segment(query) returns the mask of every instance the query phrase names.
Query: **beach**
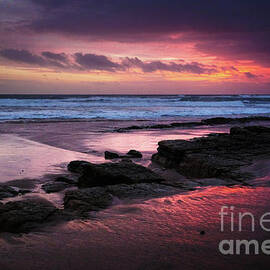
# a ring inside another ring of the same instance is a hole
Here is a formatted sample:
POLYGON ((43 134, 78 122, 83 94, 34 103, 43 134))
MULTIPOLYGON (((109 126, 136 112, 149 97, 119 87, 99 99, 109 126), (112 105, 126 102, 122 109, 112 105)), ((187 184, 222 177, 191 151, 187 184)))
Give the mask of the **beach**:
MULTIPOLYGON (((38 198, 45 199, 62 211, 67 205, 63 203, 66 192, 77 190, 73 185, 57 192, 47 193, 41 186, 60 176, 64 176, 72 179, 78 177, 67 170, 67 165, 73 160, 82 160, 96 164, 112 162, 118 164, 120 160, 106 160, 103 152, 108 151, 124 156, 131 148, 141 152, 143 158, 134 158, 131 163, 140 165, 163 177, 170 184, 164 192, 156 189, 151 193, 140 196, 114 196, 111 205, 97 211, 90 211, 87 217, 70 217, 60 220, 53 220, 26 233, 1 232, 0 241, 1 269, 78 269, 82 268, 96 269, 210 269, 236 267, 240 269, 253 269, 254 265, 263 267, 269 263, 269 257, 261 252, 257 255, 243 255, 223 256, 219 250, 219 243, 224 239, 257 239, 261 243, 268 238, 268 233, 258 225, 259 218, 269 210, 268 198, 270 183, 269 156, 258 157, 248 168, 256 177, 239 182, 214 179, 203 180, 196 178, 185 178, 172 168, 168 169, 152 161, 152 155, 157 153, 158 142, 166 140, 188 140, 212 134, 228 133, 232 127, 270 126, 270 121, 263 120, 247 121, 245 115, 243 120, 230 120, 232 123, 201 124, 202 116, 184 120, 180 117, 171 119, 133 119, 125 120, 89 119, 73 120, 63 119, 27 120, 0 122, 0 156, 1 184, 21 189, 31 190, 31 192, 3 199, 2 203, 38 198), (236 230, 230 231, 230 216, 224 220, 225 232, 220 231, 220 208, 224 206, 235 206, 235 214, 248 211, 255 215, 257 229, 252 233, 249 220, 245 220, 242 231, 236 230), (180 188, 174 185, 178 180, 180 188)), ((211 120, 213 122, 229 122, 223 118, 211 120)))
POLYGON ((241 270, 268 269, 270 264, 270 59, 269 17, 270 1, 199 1, 129 0, 66 0, 62 1, 38 0, 0 1, 0 270, 241 270))

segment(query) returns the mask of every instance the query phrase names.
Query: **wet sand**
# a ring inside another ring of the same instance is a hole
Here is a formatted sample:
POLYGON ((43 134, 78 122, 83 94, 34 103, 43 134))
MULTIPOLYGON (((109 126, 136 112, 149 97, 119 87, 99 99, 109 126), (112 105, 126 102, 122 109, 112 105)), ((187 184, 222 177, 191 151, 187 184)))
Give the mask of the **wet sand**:
MULTIPOLYGON (((224 256, 219 253, 218 244, 222 239, 255 239, 262 241, 270 238, 268 233, 258 228, 252 233, 249 222, 245 222, 243 232, 229 232, 229 219, 225 220, 225 232, 220 232, 220 217, 218 213, 222 205, 235 206, 235 212, 251 212, 258 219, 262 214, 269 211, 269 171, 265 168, 270 163, 263 161, 254 165, 253 170, 258 171, 257 187, 204 187, 191 192, 157 199, 116 202, 111 208, 98 212, 93 212, 91 220, 78 220, 46 227, 39 231, 21 235, 2 233, 0 237, 0 268, 5 270, 67 269, 204 269, 227 269, 231 268, 244 269, 262 269, 270 263, 269 255, 244 255, 224 256), (202 230, 205 234, 201 235, 202 230)), ((101 121, 97 124, 80 122, 70 123, 39 123, 17 124, 0 124, 0 158, 1 182, 17 179, 40 179, 46 174, 66 173, 65 166, 70 160, 81 159, 102 163, 104 150, 118 151, 124 153, 132 148, 142 151, 144 158, 138 162, 146 166, 150 164, 150 155, 156 151, 157 142, 164 139, 188 139, 210 133, 227 131, 229 126, 165 130, 146 130, 123 133, 110 132, 114 127, 126 126, 131 123, 117 123, 110 121, 101 121)), ((61 197, 54 195, 49 195, 50 200, 60 203, 61 197)))

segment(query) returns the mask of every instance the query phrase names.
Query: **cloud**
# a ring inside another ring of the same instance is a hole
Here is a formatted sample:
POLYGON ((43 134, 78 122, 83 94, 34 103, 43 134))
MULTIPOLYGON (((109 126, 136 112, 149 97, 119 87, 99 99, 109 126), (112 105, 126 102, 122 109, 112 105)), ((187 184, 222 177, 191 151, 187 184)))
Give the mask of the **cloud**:
POLYGON ((30 64, 39 65, 43 65, 45 64, 45 60, 41 57, 37 55, 35 55, 26 50, 7 49, 4 49, 0 51, 0 55, 5 58, 12 61, 20 62, 30 64))
POLYGON ((66 54, 62 53, 54 53, 47 51, 43 52, 42 51, 42 56, 48 59, 52 60, 66 63, 68 60, 66 54))
POLYGON ((22 34, 28 36, 26 40, 30 42, 37 35, 56 33, 75 40, 80 39, 142 43, 152 41, 158 42, 162 41, 167 42, 183 43, 191 41, 196 44, 194 48, 204 53, 231 59, 252 60, 264 66, 270 66, 270 19, 269 15, 270 1, 266 0, 255 1, 251 0, 221 0, 217 1, 205 0, 196 4, 189 0, 129 0, 63 0, 59 1, 51 0, 22 0, 16 5, 11 1, 0 1, 0 41, 7 48, 16 41, 16 34, 18 40, 22 40, 22 34), (178 38, 172 38, 173 34, 180 34, 178 38))
MULTIPOLYGON (((195 49, 209 55, 216 55, 220 57, 225 59, 240 60, 250 60, 258 63, 264 66, 270 67, 270 32, 266 32, 258 31, 259 32, 241 33, 230 33, 206 35, 201 35, 198 37, 193 37, 195 42, 196 42, 195 49)), ((191 41, 192 39, 188 40, 191 41)))
POLYGON ((63 55, 65 54, 56 54, 49 52, 42 53, 43 57, 39 55, 33 54, 30 52, 26 50, 8 49, 4 49, 0 50, 0 56, 8 60, 15 62, 38 66, 43 67, 49 67, 47 66, 62 68, 66 68, 67 66, 60 62, 67 62, 65 61, 67 60, 63 61, 63 55))
POLYGON ((33 6, 37 6, 41 8, 41 16, 34 20, 32 25, 35 29, 43 31, 56 31, 77 34, 92 34, 99 35, 110 34, 121 34, 128 35, 138 33, 162 33, 182 31, 199 31, 216 33, 219 32, 247 32, 259 30, 263 31, 269 28, 269 20, 268 11, 270 8, 270 4, 268 0, 260 0, 258 3, 253 0, 235 0, 219 1, 205 0, 201 3, 195 5, 191 0, 132 0, 128 1, 124 0, 83 0, 63 0, 59 1, 47 0, 32 0, 33 6))
POLYGON ((200 74, 209 74, 217 72, 217 70, 213 67, 209 67, 205 65, 196 62, 188 63, 181 64, 173 62, 168 63, 164 63, 160 61, 156 61, 144 62, 137 58, 130 58, 126 57, 122 62, 123 66, 130 68, 131 67, 138 67, 142 69, 142 71, 147 72, 164 71, 168 71, 182 73, 187 72, 185 73, 200 74))
POLYGON ((245 74, 244 72, 245 76, 249 79, 256 79, 258 76, 250 72, 245 72, 245 74))
POLYGON ((120 65, 117 63, 113 62, 103 55, 89 54, 75 53, 74 55, 76 63, 79 64, 82 69, 89 70, 98 70, 113 71, 116 69, 121 69, 121 65, 120 65))
POLYGON ((4 49, 0 51, 0 57, 16 62, 43 67, 50 67, 83 71, 89 71, 96 70, 112 72, 128 70, 128 69, 137 68, 141 69, 145 73, 152 73, 158 71, 166 71, 179 73, 204 74, 209 74, 217 72, 217 68, 214 66, 210 66, 195 62, 187 63, 182 62, 180 63, 172 62, 166 63, 159 61, 143 61, 136 57, 134 58, 124 57, 119 63, 110 59, 104 55, 98 55, 89 53, 85 54, 79 53, 79 52, 69 56, 63 53, 43 52, 40 55, 34 54, 26 50, 4 49), (72 61, 68 59, 75 59, 72 61))

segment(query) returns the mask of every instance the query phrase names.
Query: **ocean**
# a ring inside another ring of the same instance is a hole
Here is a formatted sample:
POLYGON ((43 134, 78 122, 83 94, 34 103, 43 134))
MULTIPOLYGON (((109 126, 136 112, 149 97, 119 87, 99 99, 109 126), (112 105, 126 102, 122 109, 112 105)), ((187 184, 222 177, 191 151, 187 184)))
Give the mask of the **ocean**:
POLYGON ((181 118, 203 118, 219 116, 234 117, 261 115, 270 115, 270 95, 161 95, 149 96, 113 95, 0 95, 0 121, 20 121, 59 120, 86 119, 139 120, 169 120, 181 118))

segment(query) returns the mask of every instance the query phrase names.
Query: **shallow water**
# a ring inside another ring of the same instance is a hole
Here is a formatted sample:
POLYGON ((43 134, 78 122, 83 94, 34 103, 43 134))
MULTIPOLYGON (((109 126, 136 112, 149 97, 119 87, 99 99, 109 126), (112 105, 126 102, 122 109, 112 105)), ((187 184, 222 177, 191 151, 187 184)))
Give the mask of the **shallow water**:
POLYGON ((88 155, 58 148, 46 145, 9 134, 0 135, 0 182, 5 182, 16 179, 33 178, 38 178, 45 174, 56 173, 61 173, 65 172, 66 164, 72 160, 81 159, 92 161, 101 161, 102 159, 92 155, 88 155))
MULTIPOLYGON (((79 130, 75 130, 67 135, 61 130, 58 135, 59 130, 55 132, 55 139, 50 145, 27 139, 15 134, 0 134, 0 182, 5 182, 16 179, 37 178, 45 174, 62 173, 66 173, 66 165, 73 160, 85 160, 96 163, 104 162, 104 151, 109 150, 125 154, 131 149, 135 149, 141 151, 145 157, 141 160, 136 160, 139 164, 149 165, 151 156, 156 150, 158 146, 158 141, 170 139, 189 139, 194 137, 203 136, 211 132, 220 132, 225 130, 225 128, 192 129, 164 131, 146 131, 123 133, 99 133, 90 131, 83 134, 79 130), (58 147, 64 140, 67 150, 58 147), (70 151, 75 148, 78 151, 70 151), (80 135, 84 135, 79 140, 80 135)), ((45 133, 42 129, 39 132, 40 136, 45 133)), ((50 135, 45 134, 45 137, 50 135)))

